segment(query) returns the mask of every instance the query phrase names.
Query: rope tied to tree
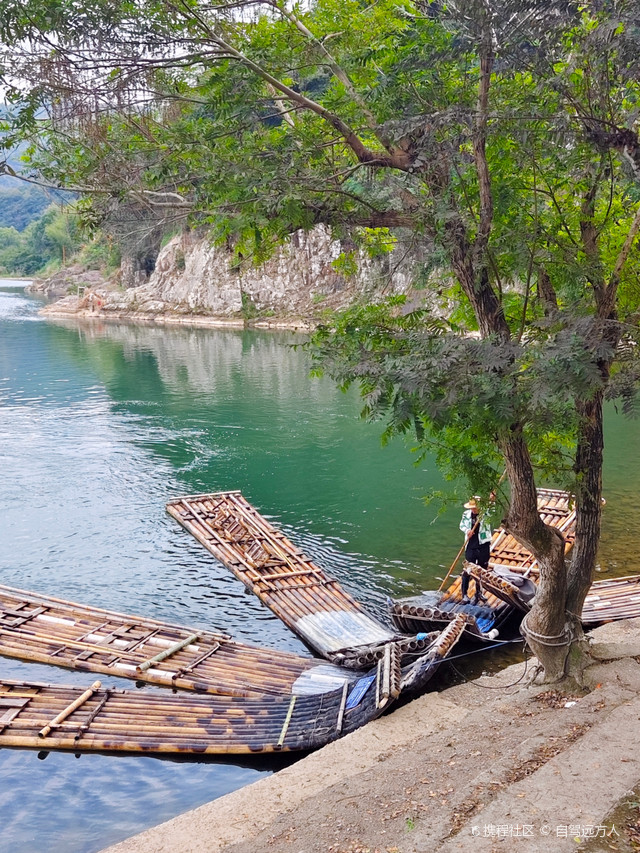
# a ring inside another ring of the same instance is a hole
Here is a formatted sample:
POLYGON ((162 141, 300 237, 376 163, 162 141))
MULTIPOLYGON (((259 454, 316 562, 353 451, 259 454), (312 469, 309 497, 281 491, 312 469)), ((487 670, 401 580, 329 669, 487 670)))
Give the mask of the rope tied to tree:
POLYGON ((582 619, 581 615, 577 614, 572 611, 568 609, 564 610, 569 616, 574 617, 580 623, 582 619))
POLYGON ((529 628, 527 621, 529 614, 528 612, 523 618, 521 624, 521 632, 525 638, 529 637, 542 645, 549 647, 560 647, 569 644, 572 638, 572 631, 566 627, 562 634, 552 635, 544 635, 536 632, 529 628))

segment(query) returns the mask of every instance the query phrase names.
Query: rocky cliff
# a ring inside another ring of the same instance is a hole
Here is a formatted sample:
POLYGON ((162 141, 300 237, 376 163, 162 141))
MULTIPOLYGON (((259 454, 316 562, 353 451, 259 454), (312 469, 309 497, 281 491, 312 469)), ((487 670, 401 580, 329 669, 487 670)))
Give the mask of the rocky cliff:
POLYGON ((236 322, 280 320, 293 322, 299 320, 313 321, 327 308, 339 308, 358 300, 408 292, 420 260, 416 252, 399 245, 389 254, 377 258, 359 257, 358 271, 348 277, 337 271, 333 264, 344 249, 323 226, 309 232, 298 232, 292 236, 291 241, 260 267, 245 264, 233 266, 231 251, 211 245, 206 237, 190 233, 174 237, 159 253, 153 272, 144 284, 128 289, 97 288, 95 298, 69 296, 47 309, 50 313, 87 314, 98 312, 103 316, 124 316, 153 319, 171 318, 192 321, 197 318, 236 322))

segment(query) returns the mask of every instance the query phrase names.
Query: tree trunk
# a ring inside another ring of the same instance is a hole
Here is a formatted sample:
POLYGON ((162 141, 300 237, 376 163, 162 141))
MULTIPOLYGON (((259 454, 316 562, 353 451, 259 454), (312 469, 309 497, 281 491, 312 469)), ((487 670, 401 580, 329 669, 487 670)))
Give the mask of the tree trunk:
POLYGON ((517 429, 501 440, 501 448, 504 455, 512 496, 506 527, 536 557, 539 568, 538 590, 531 610, 523 621, 522 630, 528 644, 542 665, 545 681, 558 681, 563 677, 572 636, 567 623, 565 608, 567 589, 567 578, 564 556, 565 541, 562 534, 542 522, 537 507, 537 495, 531 461, 521 430, 517 429))
POLYGON ((537 284, 538 296, 543 306, 545 316, 554 316, 558 311, 558 307, 557 296, 554 289, 549 275, 546 269, 541 266, 538 273, 537 284))
POLYGON ((563 678, 566 674, 567 660, 573 638, 572 627, 567 620, 565 604, 567 592, 567 577, 564 555, 564 538, 556 531, 552 531, 549 547, 538 555, 539 577, 538 588, 531 611, 526 616, 521 625, 521 630, 526 641, 544 668, 544 681, 554 682, 563 678))
MULTIPOLYGON (((564 536, 543 523, 538 512, 536 487, 530 456, 523 433, 522 424, 514 423, 510 431, 499 437, 500 448, 504 456, 511 489, 511 504, 505 526, 536 558, 540 572, 538 588, 532 609, 523 622, 525 637, 544 669, 545 681, 557 681, 563 677, 572 636, 566 618, 567 577, 564 556, 564 536)), ((483 338, 494 337, 504 343, 512 338, 501 304, 491 284, 489 273, 489 242, 493 221, 493 203, 490 174, 486 153, 490 85, 493 62, 491 19, 487 15, 483 20, 483 37, 478 97, 473 136, 474 157, 478 179, 479 206, 476 238, 471 242, 464 218, 457 214, 445 220, 445 240, 453 270, 473 309, 483 338)))
POLYGON ((592 400, 578 402, 576 407, 580 419, 575 469, 578 486, 576 498, 576 542, 569 570, 567 607, 568 615, 574 624, 576 634, 581 635, 582 631, 580 619, 584 600, 593 581, 601 525, 602 503, 602 470, 604 443, 603 428, 603 392, 599 391, 592 400))
POLYGON ((481 265, 478 271, 473 262, 473 252, 463 220, 457 216, 452 216, 445 224, 446 241, 452 267, 460 284, 474 311, 482 337, 486 338, 495 335, 506 341, 510 336, 509 328, 505 318, 502 306, 491 285, 486 265, 481 265))

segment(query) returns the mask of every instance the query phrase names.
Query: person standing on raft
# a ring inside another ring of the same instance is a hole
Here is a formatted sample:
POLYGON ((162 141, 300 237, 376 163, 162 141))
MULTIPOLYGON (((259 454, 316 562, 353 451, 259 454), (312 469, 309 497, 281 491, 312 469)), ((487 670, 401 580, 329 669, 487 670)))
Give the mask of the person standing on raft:
MULTIPOLYGON (((473 497, 464 506, 464 511, 459 527, 465 534, 466 545, 465 550, 465 558, 468 563, 472 563, 484 568, 488 568, 492 534, 491 526, 488 520, 479 515, 477 498, 473 497)), ((461 591, 463 603, 469 603, 468 591, 471 576, 464 567, 461 577, 461 591)), ((478 604, 479 600, 484 599, 480 582, 475 578, 475 594, 473 603, 478 604)))

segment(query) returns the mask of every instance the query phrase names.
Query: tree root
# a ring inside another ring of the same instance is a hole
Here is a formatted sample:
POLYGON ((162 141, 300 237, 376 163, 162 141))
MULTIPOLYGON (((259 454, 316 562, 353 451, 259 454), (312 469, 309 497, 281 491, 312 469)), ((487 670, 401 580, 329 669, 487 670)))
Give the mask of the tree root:
MULTIPOLYGON (((550 684, 572 687, 581 691, 585 690, 585 672, 590 666, 599 661, 590 654, 590 641, 583 635, 576 637, 571 643, 559 648, 558 665, 553 672, 549 672, 536 655, 536 660, 526 681, 527 686, 550 684)), ((527 638, 527 643, 535 655, 535 647, 536 643, 527 638)))

